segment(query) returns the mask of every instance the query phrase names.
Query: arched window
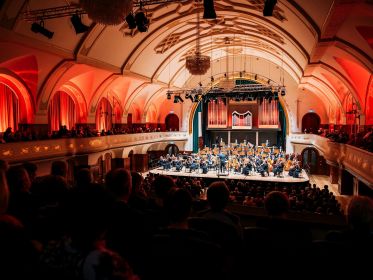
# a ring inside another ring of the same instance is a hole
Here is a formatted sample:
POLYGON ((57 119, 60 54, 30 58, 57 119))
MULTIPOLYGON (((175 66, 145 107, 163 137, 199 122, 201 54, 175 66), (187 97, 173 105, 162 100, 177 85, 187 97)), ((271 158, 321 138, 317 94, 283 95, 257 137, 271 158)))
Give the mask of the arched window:
POLYGON ((19 104, 18 99, 16 95, 12 90, 12 89, 5 84, 0 82, 0 132, 4 132, 10 126, 14 131, 18 129, 19 117, 19 104))
POLYGON ((76 116, 75 103, 73 99, 67 93, 62 91, 58 91, 53 97, 49 104, 48 111, 48 115, 49 131, 58 131, 61 126, 65 126, 69 130, 75 126, 76 122, 76 116))
POLYGON ((307 130, 307 132, 316 133, 320 127, 320 123, 321 123, 319 115, 313 112, 311 112, 306 114, 305 114, 302 119, 302 133, 306 128, 307 130))
POLYGON ((178 131, 179 129, 179 119, 177 115, 175 114, 168 114, 165 119, 166 130, 169 131, 178 131))

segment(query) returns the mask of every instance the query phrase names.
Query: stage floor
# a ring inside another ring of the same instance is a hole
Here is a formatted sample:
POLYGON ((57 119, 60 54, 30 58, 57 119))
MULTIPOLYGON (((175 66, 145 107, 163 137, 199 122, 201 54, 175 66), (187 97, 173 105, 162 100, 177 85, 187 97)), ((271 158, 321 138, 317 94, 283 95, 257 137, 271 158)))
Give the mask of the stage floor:
POLYGON ((263 181, 271 182, 294 183, 302 183, 310 181, 307 174, 303 169, 300 178, 296 178, 289 176, 287 171, 283 171, 283 176, 281 177, 274 176, 271 171, 269 176, 262 177, 259 173, 255 173, 254 175, 250 175, 246 176, 242 174, 234 174, 233 172, 221 174, 217 174, 217 171, 210 171, 209 170, 207 174, 203 174, 200 170, 200 172, 195 171, 190 173, 183 170, 179 172, 173 171, 167 171, 162 168, 157 168, 149 171, 150 173, 155 174, 167 175, 174 176, 193 177, 214 178, 218 178, 238 180, 242 180, 263 181))

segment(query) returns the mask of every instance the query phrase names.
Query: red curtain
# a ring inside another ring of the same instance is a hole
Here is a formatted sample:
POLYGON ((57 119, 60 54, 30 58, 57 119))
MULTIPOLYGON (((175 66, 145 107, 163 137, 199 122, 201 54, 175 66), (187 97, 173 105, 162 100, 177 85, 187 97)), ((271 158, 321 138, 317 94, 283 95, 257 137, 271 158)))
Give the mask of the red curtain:
POLYGON ((264 99, 262 104, 260 104, 259 109, 259 126, 262 125, 267 125, 278 126, 279 122, 279 120, 278 101, 274 100, 270 102, 268 100, 264 99))
POLYGON ((48 113, 50 130, 52 131, 56 131, 60 129, 60 126, 66 125, 67 129, 71 129, 75 126, 76 120, 75 104, 73 100, 67 93, 63 92, 57 92, 54 96, 49 105, 48 113))
POLYGON ((97 105, 96 116, 96 128, 98 131, 102 131, 102 130, 106 131, 112 128, 112 109, 111 105, 107 100, 106 98, 102 98, 98 106, 97 105))
POLYGON ((19 111, 18 98, 14 93, 6 84, 0 83, 0 131, 3 132, 10 126, 14 131, 18 129, 19 111))

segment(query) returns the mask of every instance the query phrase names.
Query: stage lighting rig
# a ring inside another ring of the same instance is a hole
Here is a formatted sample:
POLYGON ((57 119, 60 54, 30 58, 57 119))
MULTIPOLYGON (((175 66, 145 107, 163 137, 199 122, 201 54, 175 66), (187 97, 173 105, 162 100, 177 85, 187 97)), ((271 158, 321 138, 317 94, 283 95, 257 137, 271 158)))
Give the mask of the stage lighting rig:
POLYGON ((39 33, 43 35, 49 39, 53 39, 52 38, 54 34, 55 33, 49 30, 44 27, 44 21, 40 21, 40 23, 38 23, 34 22, 31 27, 31 30, 35 33, 39 33))
POLYGON ((277 2, 277 0, 265 0, 265 2, 263 12, 263 16, 272 16, 274 8, 277 2))

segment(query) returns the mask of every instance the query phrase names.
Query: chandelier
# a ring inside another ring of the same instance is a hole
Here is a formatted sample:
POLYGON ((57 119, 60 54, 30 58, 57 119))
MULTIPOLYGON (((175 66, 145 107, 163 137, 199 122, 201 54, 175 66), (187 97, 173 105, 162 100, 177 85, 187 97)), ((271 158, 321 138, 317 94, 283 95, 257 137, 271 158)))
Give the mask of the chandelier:
POLYGON ((196 50, 194 55, 187 56, 186 59, 186 67, 191 74, 194 75, 201 75, 205 74, 210 67, 210 58, 209 56, 201 55, 200 48, 200 19, 199 12, 197 12, 197 24, 196 45, 196 50))
POLYGON ((86 11, 88 15, 93 21, 106 25, 117 25, 123 22, 127 15, 132 11, 133 5, 133 0, 79 0, 81 7, 86 11))

